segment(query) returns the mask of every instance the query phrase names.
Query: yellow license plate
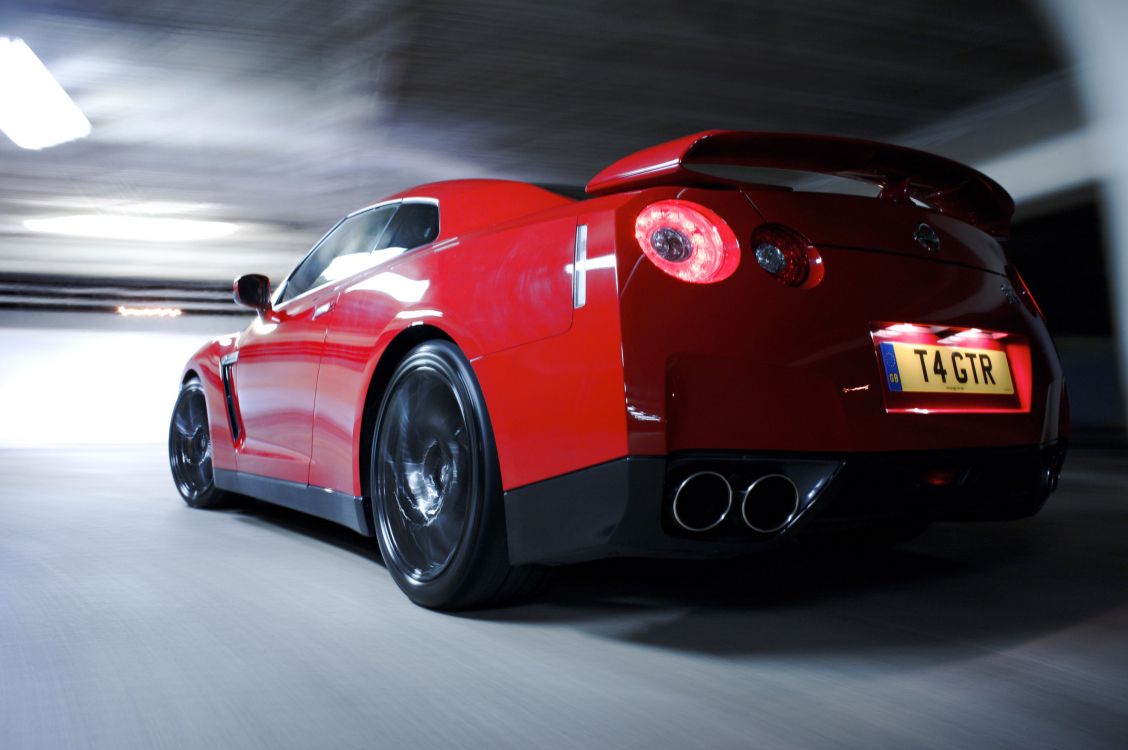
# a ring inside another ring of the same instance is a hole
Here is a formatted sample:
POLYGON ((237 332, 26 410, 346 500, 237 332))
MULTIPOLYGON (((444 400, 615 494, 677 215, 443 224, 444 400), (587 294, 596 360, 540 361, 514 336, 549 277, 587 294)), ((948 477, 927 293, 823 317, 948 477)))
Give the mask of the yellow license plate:
POLYGON ((882 342, 879 347, 888 387, 891 391, 1007 395, 1015 393, 1006 353, 1001 351, 953 346, 941 346, 896 342, 882 342))

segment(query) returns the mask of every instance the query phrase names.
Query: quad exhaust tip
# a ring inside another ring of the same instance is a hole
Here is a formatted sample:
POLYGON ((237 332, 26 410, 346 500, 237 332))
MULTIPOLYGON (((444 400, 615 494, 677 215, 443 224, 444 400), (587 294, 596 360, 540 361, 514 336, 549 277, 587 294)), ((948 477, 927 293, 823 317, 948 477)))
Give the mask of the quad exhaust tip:
POLYGON ((791 479, 781 474, 769 474, 757 479, 745 490, 741 505, 742 517, 747 526, 757 532, 766 534, 780 531, 793 521, 799 509, 799 495, 797 487, 791 479))
POLYGON ((711 530, 723 522, 732 508, 733 500, 733 489, 727 478, 717 472, 709 471, 700 471, 691 475, 681 482, 674 494, 672 509, 674 519, 678 526, 687 531, 700 532, 711 530))

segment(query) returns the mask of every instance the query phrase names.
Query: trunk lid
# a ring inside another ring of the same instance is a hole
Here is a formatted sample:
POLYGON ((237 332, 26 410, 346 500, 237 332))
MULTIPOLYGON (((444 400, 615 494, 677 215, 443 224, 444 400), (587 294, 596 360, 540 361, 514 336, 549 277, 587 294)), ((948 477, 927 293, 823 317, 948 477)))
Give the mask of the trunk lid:
POLYGON ((800 232, 815 245, 861 251, 890 253, 935 262, 954 263, 999 274, 1006 274, 1006 257, 999 243, 985 232, 963 221, 914 204, 862 196, 750 188, 742 191, 767 222, 783 224, 800 232))

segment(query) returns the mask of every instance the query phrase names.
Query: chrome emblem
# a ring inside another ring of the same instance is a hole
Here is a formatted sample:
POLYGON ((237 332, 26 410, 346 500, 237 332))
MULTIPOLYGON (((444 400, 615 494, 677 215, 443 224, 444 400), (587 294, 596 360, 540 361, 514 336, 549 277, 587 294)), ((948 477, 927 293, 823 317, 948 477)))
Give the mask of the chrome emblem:
POLYGON ((915 241, 925 249, 930 252, 938 252, 940 248, 940 238, 937 232, 928 224, 923 222, 917 225, 914 234, 915 241))

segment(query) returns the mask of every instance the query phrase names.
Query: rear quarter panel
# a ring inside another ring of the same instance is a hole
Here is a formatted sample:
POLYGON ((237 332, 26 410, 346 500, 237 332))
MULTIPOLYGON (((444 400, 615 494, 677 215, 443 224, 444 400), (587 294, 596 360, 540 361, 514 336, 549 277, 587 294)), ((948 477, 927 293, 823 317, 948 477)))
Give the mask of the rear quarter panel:
MULTIPOLYGON (((627 432, 623 385, 623 365, 619 315, 616 210, 624 199, 617 197, 585 202, 572 221, 568 262, 570 278, 576 225, 587 226, 586 299, 582 306, 573 310, 572 325, 567 332, 494 353, 473 362, 485 393, 495 432, 505 489, 511 489, 626 456, 627 432)), ((569 277, 568 305, 572 306, 571 281, 569 277)))
MULTIPOLYGON (((572 281, 577 212, 571 204, 484 231, 476 232, 412 252, 350 280, 343 286, 331 319, 318 385, 309 483, 359 495, 362 487, 360 474, 363 421, 368 387, 383 353, 396 336, 414 325, 432 326, 453 339, 471 361, 484 392, 497 442, 505 488, 541 477, 542 455, 568 453, 577 441, 551 437, 558 430, 573 436, 586 434, 585 429, 568 429, 567 424, 588 415, 593 384, 572 379, 575 372, 590 369, 590 346, 569 333, 573 328, 572 281)), ((613 340, 611 360, 618 362, 617 327, 604 327, 603 338, 613 340)), ((613 303, 602 312, 614 312, 613 303)))

